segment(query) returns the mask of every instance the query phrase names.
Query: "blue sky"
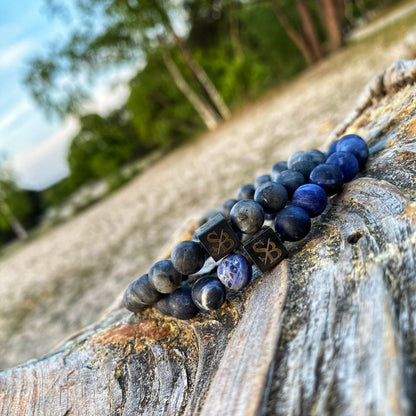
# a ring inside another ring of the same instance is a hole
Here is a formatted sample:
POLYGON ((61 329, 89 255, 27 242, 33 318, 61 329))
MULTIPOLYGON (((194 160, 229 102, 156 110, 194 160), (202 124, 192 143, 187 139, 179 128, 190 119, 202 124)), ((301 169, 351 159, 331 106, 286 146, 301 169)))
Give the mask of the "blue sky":
MULTIPOLYGON (((36 107, 22 81, 29 57, 46 49, 51 40, 64 40, 68 33, 68 25, 48 14, 45 7, 45 0, 29 0, 7 1, 0 1, 0 92, 0 155, 6 155, 8 160, 7 164, 13 169, 21 186, 31 189, 41 189, 65 176, 68 172, 65 160, 66 152, 70 139, 76 134, 78 126, 77 121, 72 118, 61 120, 47 120, 41 110, 36 107)), ((109 86, 109 82, 104 81, 94 86, 93 97, 87 108, 103 113, 118 105, 125 99, 127 92, 126 86, 122 84, 115 89, 109 86)), ((132 75, 129 71, 117 75, 121 79, 126 80, 132 75)), ((110 77, 112 84, 115 79, 113 73, 110 77)))

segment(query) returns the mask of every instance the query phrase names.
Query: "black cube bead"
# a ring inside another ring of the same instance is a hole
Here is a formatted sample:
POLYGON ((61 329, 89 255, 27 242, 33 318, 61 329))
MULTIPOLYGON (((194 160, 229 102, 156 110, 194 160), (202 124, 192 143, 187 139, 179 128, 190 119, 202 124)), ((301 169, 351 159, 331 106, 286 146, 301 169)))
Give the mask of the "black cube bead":
POLYGON ((275 266, 288 256, 288 252, 282 242, 270 227, 265 227, 256 234, 244 245, 244 247, 257 267, 263 272, 267 271, 275 266))
POLYGON ((199 239, 200 242, 205 249, 212 257, 216 262, 240 246, 240 241, 238 237, 223 215, 217 214, 212 217, 204 224, 196 230, 195 234, 199 239))

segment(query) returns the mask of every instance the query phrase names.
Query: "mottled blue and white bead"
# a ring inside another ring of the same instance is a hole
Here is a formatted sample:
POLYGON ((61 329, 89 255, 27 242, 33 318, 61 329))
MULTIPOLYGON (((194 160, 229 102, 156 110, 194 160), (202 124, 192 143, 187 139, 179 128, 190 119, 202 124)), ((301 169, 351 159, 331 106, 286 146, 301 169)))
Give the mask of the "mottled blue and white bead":
POLYGON ((252 275, 252 268, 250 264, 244 256, 236 254, 234 254, 224 258, 219 265, 217 270, 218 278, 223 284, 223 285, 229 289, 235 290, 239 290, 245 287, 250 283, 252 275))

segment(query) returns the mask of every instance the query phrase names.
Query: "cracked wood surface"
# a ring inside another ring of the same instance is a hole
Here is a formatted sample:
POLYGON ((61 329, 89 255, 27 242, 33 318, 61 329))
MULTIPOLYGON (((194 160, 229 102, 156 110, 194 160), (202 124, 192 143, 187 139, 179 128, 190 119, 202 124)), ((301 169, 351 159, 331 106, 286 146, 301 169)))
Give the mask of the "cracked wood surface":
POLYGON ((227 415, 375 414, 398 415, 415 413, 416 409, 416 274, 415 270, 416 226, 416 67, 414 60, 394 64, 377 79, 380 88, 368 87, 356 110, 335 131, 334 135, 355 132, 363 136, 371 146, 372 154, 365 170, 339 194, 332 198, 328 208, 313 224, 312 232, 303 241, 289 245, 290 257, 269 273, 257 277, 247 290, 231 299, 217 312, 200 316, 187 322, 163 317, 151 309, 136 316, 117 308, 92 327, 70 340, 57 351, 36 360, 0 373, 0 415, 227 415))

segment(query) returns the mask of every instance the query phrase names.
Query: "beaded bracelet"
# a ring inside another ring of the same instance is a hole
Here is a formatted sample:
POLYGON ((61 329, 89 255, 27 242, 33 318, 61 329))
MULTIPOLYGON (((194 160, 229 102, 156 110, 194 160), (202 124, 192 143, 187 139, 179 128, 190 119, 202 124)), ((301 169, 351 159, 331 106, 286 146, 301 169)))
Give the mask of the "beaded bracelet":
POLYGON ((365 165, 370 152, 365 141, 358 135, 350 134, 332 143, 327 152, 323 153, 318 150, 300 151, 291 155, 287 162, 278 162, 272 167, 270 175, 263 175, 257 178, 254 184, 243 185, 238 191, 237 199, 227 200, 218 211, 196 230, 193 240, 180 242, 174 247, 170 259, 157 261, 148 272, 130 284, 123 295, 124 307, 133 312, 139 312, 153 305, 162 314, 180 319, 191 319, 201 311, 210 311, 220 308, 225 302, 227 291, 236 291, 244 288, 251 282, 253 265, 263 272, 277 266, 289 253, 282 242, 299 241, 309 233, 311 226, 311 218, 319 216, 326 209, 328 197, 340 192, 344 183, 351 181, 365 165), (216 276, 199 277, 191 287, 185 283, 189 276, 200 271, 209 257, 218 263, 216 276), (275 230, 263 223, 274 219, 275 230))

